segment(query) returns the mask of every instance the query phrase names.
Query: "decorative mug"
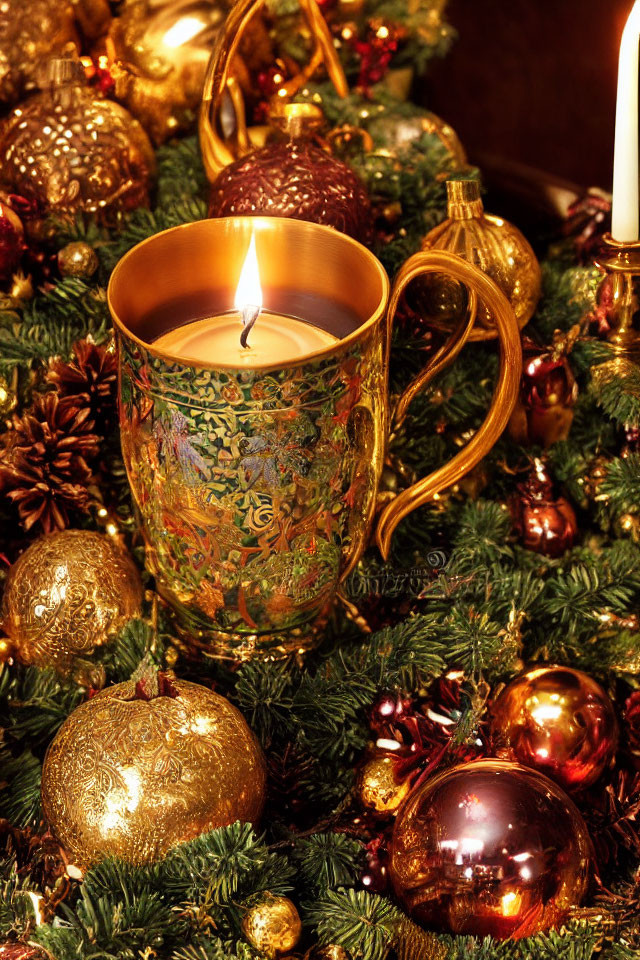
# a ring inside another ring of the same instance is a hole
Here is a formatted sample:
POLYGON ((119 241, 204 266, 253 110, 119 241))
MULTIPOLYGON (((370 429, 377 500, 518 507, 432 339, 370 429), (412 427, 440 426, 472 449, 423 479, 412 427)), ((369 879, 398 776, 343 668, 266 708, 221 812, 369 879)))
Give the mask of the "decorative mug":
POLYGON ((387 390, 391 324, 404 288, 419 274, 439 272, 467 285, 469 309, 458 327, 401 397, 396 407, 394 425, 401 421, 413 396, 458 354, 471 330, 479 297, 495 315, 501 346, 499 374, 492 404, 483 425, 453 459, 389 501, 377 519, 376 540, 386 558, 393 530, 403 517, 468 472, 490 449, 506 425, 516 399, 521 371, 521 349, 517 322, 507 299, 487 276, 467 262, 445 252, 416 253, 400 269, 392 291, 384 267, 365 246, 330 228, 295 219, 250 217, 198 221, 151 236, 127 253, 112 272, 108 293, 119 356, 119 406, 123 454, 146 545, 147 561, 160 593, 175 610, 182 637, 189 648, 236 659, 257 655, 279 656, 311 646, 329 611, 340 583, 358 561, 371 532, 390 419, 387 390), (227 312, 252 234, 255 238, 265 304, 280 314, 302 318, 341 337, 316 353, 279 365, 234 368, 222 358, 196 362, 162 353, 153 341, 187 321, 227 312))

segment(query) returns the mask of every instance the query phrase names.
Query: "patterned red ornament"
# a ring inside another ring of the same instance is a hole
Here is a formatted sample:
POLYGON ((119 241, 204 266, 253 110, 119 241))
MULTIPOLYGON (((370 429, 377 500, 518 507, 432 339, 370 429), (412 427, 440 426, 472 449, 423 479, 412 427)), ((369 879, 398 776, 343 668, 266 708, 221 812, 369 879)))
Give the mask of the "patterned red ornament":
POLYGON ((369 200, 364 186, 349 166, 311 142, 292 140, 287 142, 269 144, 224 168, 213 184, 209 213, 213 217, 265 215, 300 219, 330 226, 359 240, 366 240, 371 224, 369 200))

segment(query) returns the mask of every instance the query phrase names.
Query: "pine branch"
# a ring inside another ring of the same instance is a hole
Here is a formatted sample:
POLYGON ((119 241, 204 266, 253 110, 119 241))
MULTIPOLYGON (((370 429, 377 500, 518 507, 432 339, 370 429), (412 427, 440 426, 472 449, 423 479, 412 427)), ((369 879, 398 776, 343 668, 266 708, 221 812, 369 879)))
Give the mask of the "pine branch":
POLYGON ((363 890, 341 889, 334 891, 329 891, 304 907, 304 921, 316 928, 320 942, 341 944, 349 951, 354 960, 383 960, 393 936, 394 926, 403 918, 400 910, 387 899, 363 890))
POLYGON ((15 826, 24 827, 37 823, 40 818, 40 801, 41 763, 28 748, 19 755, 13 758, 5 747, 0 753, 0 816, 6 819, 15 826))
POLYGON ((293 857, 298 866, 301 879, 306 887, 317 892, 342 886, 357 885, 364 862, 364 851, 361 843, 342 834, 330 833, 317 833, 310 837, 297 840, 293 852, 293 857))

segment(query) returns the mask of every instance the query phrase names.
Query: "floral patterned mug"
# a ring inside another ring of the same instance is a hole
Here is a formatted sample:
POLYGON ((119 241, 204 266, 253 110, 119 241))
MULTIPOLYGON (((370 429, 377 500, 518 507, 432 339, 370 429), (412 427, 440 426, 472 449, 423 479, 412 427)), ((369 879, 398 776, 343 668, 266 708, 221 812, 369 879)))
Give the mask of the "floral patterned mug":
POLYGON ((160 593, 175 610, 181 636, 189 649, 236 659, 257 655, 281 656, 310 647, 327 616, 341 580, 353 569, 371 533, 390 417, 387 381, 391 323, 405 286, 419 274, 440 272, 468 286, 468 315, 396 404, 393 424, 401 422, 412 397, 460 351, 472 328, 478 296, 495 315, 500 336, 500 370, 491 407, 481 428, 454 458, 387 504, 377 519, 376 540, 386 558, 393 530, 402 517, 470 470, 491 447, 505 426, 516 399, 521 369, 521 350, 517 323, 508 302, 492 281, 472 265, 444 252, 417 253, 402 266, 392 291, 383 266, 367 248, 331 228, 293 219, 239 217, 195 222, 159 233, 130 250, 113 270, 108 293, 119 356, 119 406, 123 454, 146 545, 147 561, 160 593), (198 363, 161 353, 153 343, 164 333, 188 321, 225 312, 232 302, 238 276, 252 233, 255 237, 265 302, 270 310, 307 320, 339 336, 334 344, 312 355, 282 365, 237 369, 220 358, 198 363))

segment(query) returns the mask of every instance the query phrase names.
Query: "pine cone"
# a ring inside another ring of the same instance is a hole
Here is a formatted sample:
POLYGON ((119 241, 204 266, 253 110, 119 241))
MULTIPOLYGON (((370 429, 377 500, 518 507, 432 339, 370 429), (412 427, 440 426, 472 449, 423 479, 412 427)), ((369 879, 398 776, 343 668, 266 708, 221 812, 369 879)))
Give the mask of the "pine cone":
POLYGON ((9 499, 17 504, 21 522, 27 531, 38 523, 45 533, 66 528, 69 523, 69 512, 86 512, 89 504, 88 484, 94 479, 86 460, 98 453, 98 436, 92 432, 94 424, 90 417, 90 409, 73 397, 61 399, 54 392, 34 396, 32 407, 21 416, 14 416, 13 427, 4 437, 4 447, 0 453, 0 487, 9 499))
POLYGON ((73 348, 74 358, 68 363, 57 357, 50 362, 47 379, 56 386, 58 393, 63 397, 73 396, 77 402, 89 407, 91 416, 100 432, 105 433, 110 432, 115 423, 117 378, 117 359, 105 346, 96 345, 91 338, 78 341, 73 348))

